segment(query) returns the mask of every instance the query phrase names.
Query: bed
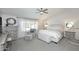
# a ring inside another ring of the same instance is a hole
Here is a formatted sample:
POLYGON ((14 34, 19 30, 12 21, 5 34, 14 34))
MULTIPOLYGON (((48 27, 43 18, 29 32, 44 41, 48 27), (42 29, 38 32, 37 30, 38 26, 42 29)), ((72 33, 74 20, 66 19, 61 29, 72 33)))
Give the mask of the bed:
POLYGON ((63 35, 62 27, 58 25, 57 27, 56 25, 54 26, 49 27, 45 30, 39 30, 38 34, 38 38, 41 40, 46 41, 44 42, 50 43, 52 41, 56 43, 57 43, 62 39, 63 35))

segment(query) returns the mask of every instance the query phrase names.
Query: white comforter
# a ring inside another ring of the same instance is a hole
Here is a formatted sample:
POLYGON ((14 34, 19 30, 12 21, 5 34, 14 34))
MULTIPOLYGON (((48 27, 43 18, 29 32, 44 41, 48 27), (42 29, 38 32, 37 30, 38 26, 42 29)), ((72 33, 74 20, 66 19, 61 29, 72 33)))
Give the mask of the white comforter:
POLYGON ((58 42, 62 37, 62 35, 60 31, 56 31, 54 29, 53 31, 49 30, 40 30, 39 33, 40 35, 38 36, 42 35, 44 37, 41 37, 41 39, 47 41, 51 41, 58 42), (47 36, 47 40, 45 39, 47 36))
POLYGON ((55 38, 60 38, 62 36, 61 33, 62 32, 57 31, 45 30, 41 30, 40 32, 50 36, 52 37, 53 36, 55 38))

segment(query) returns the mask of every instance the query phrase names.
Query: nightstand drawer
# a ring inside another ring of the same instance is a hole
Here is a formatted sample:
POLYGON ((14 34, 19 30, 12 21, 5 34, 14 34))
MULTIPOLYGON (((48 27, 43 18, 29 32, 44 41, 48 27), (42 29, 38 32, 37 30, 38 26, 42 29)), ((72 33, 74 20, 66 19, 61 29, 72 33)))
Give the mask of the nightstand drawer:
POLYGON ((65 31, 64 37, 65 36, 67 38, 71 38, 69 39, 75 38, 75 32, 73 32, 65 31))

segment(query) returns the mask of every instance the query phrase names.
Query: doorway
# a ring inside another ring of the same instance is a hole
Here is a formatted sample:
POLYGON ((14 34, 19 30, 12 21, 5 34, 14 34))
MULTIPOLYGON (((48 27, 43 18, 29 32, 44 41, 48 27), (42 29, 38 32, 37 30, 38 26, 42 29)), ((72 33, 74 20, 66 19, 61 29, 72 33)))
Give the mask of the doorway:
POLYGON ((2 17, 0 17, 0 35, 2 32, 2 17))

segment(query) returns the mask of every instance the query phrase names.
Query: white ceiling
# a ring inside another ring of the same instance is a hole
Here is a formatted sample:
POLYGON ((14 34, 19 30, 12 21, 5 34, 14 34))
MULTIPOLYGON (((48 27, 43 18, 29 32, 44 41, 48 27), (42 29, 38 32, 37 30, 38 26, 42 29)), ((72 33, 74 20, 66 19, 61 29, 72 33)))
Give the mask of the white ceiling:
MULTIPOLYGON (((5 14, 16 16, 23 17, 33 18, 38 19, 40 15, 39 13, 35 13, 37 12, 36 8, 0 8, 0 13, 5 14)), ((67 15, 67 13, 73 15, 74 14, 75 15, 79 15, 79 9, 77 8, 78 9, 71 8, 73 9, 69 8, 48 8, 48 15, 46 16, 51 17, 62 14, 62 13, 66 13, 67 15)), ((44 16, 43 15, 43 17, 44 17, 44 16)))
MULTIPOLYGON (((40 14, 35 12, 37 12, 37 9, 35 8, 0 8, 0 12, 3 14, 7 14, 15 16, 27 17, 34 18, 39 18, 37 17, 41 15, 40 14)), ((55 8, 49 8, 48 11, 49 14, 47 15, 51 16, 52 14, 52 16, 61 12, 63 9, 58 9, 60 8, 56 9, 58 8, 53 9, 55 8)))

